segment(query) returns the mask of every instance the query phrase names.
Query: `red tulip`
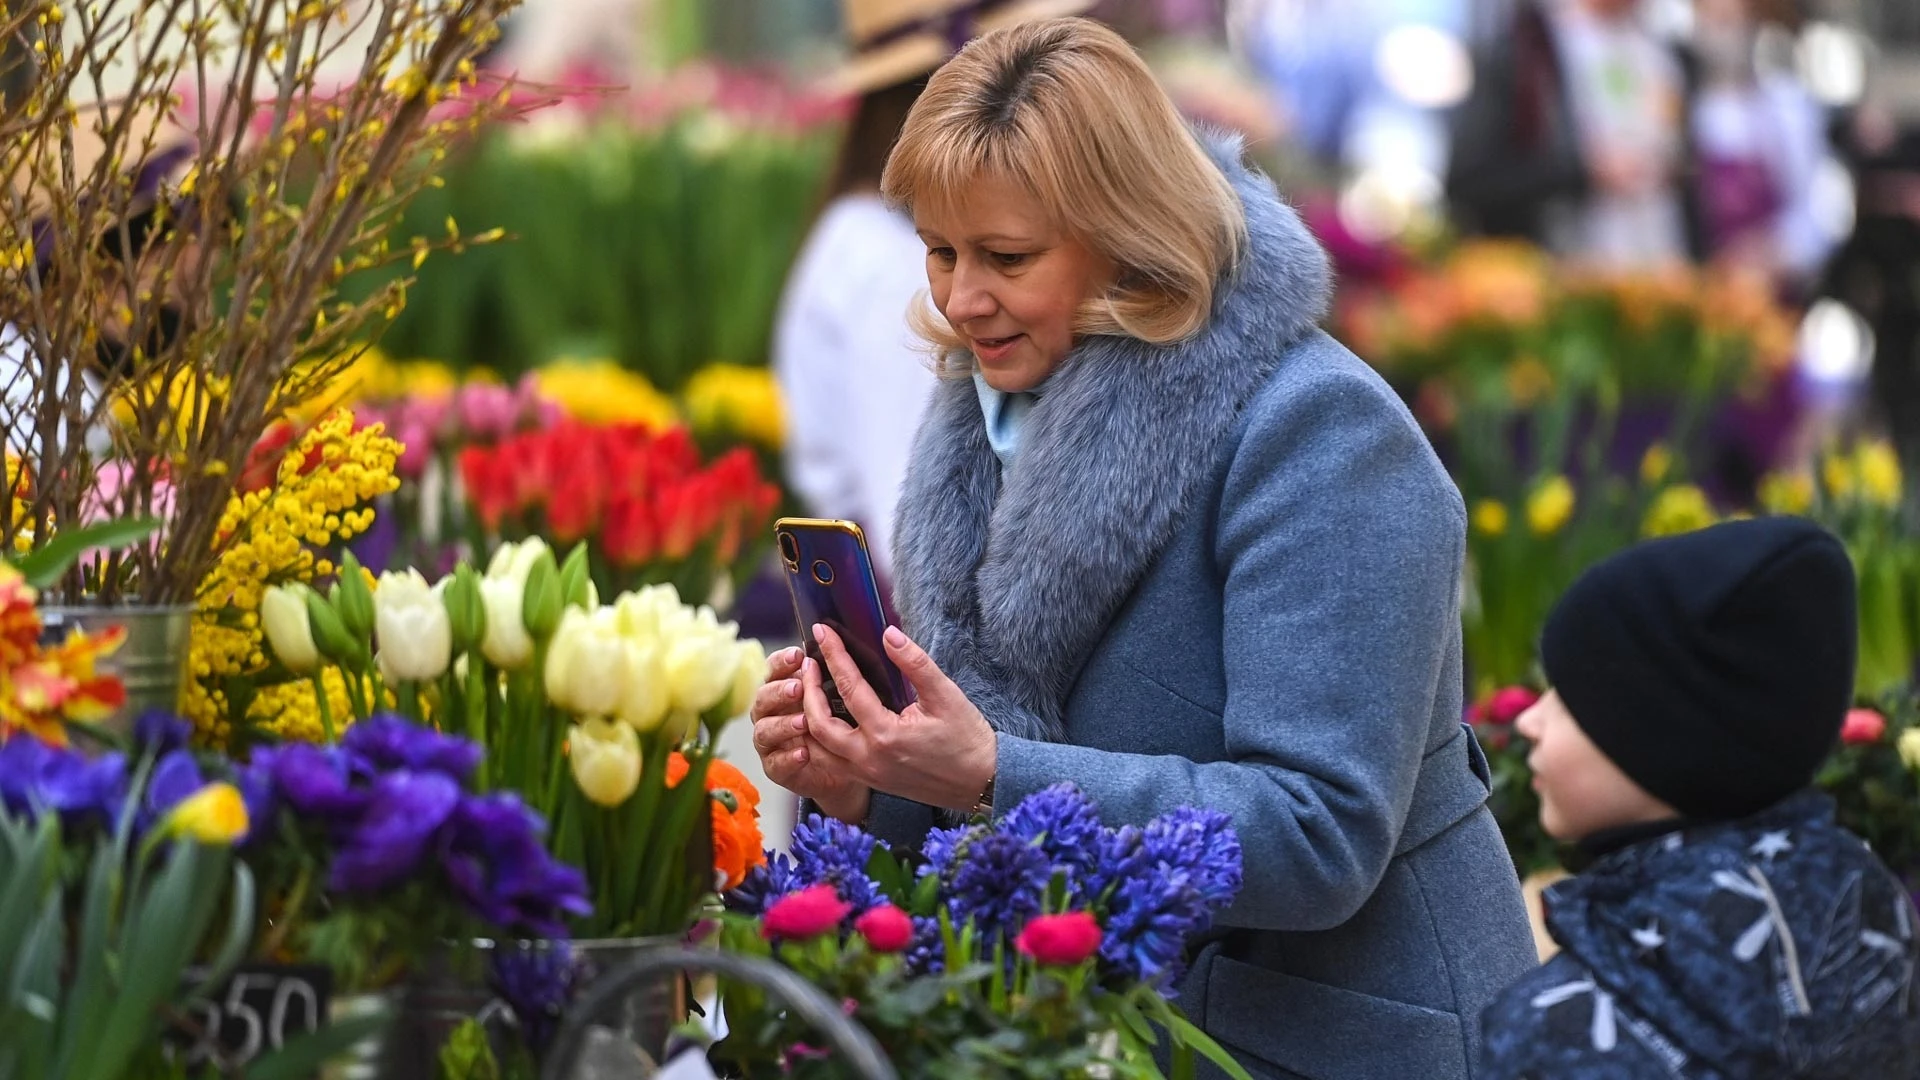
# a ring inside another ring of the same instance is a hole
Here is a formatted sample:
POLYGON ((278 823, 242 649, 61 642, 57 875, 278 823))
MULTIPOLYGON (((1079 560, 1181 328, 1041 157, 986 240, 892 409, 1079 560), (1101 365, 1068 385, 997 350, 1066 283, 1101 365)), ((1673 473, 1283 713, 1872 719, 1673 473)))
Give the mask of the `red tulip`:
POLYGON ((789 894, 776 901, 763 917, 761 930, 762 936, 768 939, 806 940, 833 931, 852 909, 852 905, 841 900, 833 886, 822 884, 789 894))
POLYGON ((1097 951, 1103 936, 1102 928, 1090 913, 1080 911, 1038 917, 1029 922, 1016 941, 1017 950, 1043 965, 1072 967, 1082 963, 1097 951))
POLYGON ((1879 712, 1868 708, 1857 708, 1849 711, 1846 715, 1841 733, 1841 742, 1851 745, 1871 744, 1879 741, 1885 734, 1887 722, 1879 712))
POLYGON ((908 947, 912 940, 913 926, 910 917, 898 908, 888 904, 875 907, 859 917, 854 924, 856 930, 865 937, 874 950, 884 953, 898 952, 908 947))

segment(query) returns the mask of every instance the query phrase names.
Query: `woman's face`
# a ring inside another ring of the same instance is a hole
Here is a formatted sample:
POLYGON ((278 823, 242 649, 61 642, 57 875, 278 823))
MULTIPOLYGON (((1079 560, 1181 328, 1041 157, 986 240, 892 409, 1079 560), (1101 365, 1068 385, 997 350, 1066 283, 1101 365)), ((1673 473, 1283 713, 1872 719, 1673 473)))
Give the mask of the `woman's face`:
POLYGON ((916 210, 916 227, 928 250, 926 266, 934 304, 976 358, 987 384, 1006 393, 1029 390, 1042 383, 1073 348, 1075 314, 1082 304, 1102 293, 1114 277, 1111 261, 1059 231, 1027 192, 1001 182, 978 183, 964 202, 938 214, 916 210))

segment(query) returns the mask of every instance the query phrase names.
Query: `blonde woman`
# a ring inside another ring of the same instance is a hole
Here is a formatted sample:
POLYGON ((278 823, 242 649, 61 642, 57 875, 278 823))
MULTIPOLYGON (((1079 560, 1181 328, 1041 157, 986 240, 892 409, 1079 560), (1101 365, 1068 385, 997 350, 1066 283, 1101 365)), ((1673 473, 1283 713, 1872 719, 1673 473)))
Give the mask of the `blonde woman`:
POLYGON ((1059 780, 1078 784, 1113 822, 1140 821, 1185 804, 1231 813, 1246 852, 1244 892, 1194 958, 1181 1004, 1256 1075, 1334 1080, 1454 1080, 1471 1076, 1478 1013, 1494 992, 1536 963, 1515 874, 1485 803, 1485 764, 1462 727, 1459 609, 1465 513, 1456 491, 1403 406, 1365 365, 1317 329, 1330 290, 1326 258, 1267 180, 1241 163, 1237 145, 1195 139, 1126 43, 1094 22, 1063 18, 981 36, 934 75, 911 114, 883 178, 884 195, 911 214, 925 247, 930 306, 916 320, 941 351, 942 376, 910 459, 895 558, 903 628, 889 631, 889 652, 917 687, 920 702, 898 715, 883 709, 831 634, 821 634, 827 673, 788 650, 755 702, 755 740, 770 778, 896 843, 917 843, 941 811, 1002 809, 1059 780), (851 727, 829 714, 822 679, 830 673, 860 724, 851 727))

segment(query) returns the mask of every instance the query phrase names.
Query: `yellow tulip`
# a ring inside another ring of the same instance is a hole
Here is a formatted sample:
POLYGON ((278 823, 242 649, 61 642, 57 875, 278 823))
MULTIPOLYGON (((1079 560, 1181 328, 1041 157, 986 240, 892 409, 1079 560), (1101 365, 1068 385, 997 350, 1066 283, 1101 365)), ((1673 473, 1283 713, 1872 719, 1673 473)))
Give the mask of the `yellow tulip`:
POLYGON ((1554 476, 1540 485, 1528 499, 1526 513, 1530 529, 1537 535, 1545 536, 1558 532, 1571 517, 1575 504, 1575 491, 1565 476, 1554 476))
POLYGON ((205 786, 175 806, 166 819, 164 831, 170 834, 187 836, 203 844, 216 845, 232 844, 246 835, 249 825, 247 808, 238 790, 232 784, 217 782, 205 786))
POLYGON ((1911 771, 1920 772, 1920 727, 1910 728, 1902 733, 1897 741, 1897 750, 1902 761, 1911 771))
POLYGON ((630 726, 595 718, 573 725, 570 730, 567 749, 570 770, 583 795, 598 805, 610 808, 624 803, 637 788, 641 770, 641 750, 637 733, 630 726))
POLYGON ((1858 485, 1858 476, 1849 458, 1844 455, 1836 453, 1828 456, 1823 463, 1822 472, 1824 484, 1828 497, 1837 501, 1844 501, 1854 496, 1858 485))
POLYGON ((1498 500, 1490 499, 1481 499, 1475 503, 1470 520, 1475 531, 1484 535, 1493 536, 1505 535, 1509 525, 1509 514, 1505 505, 1498 500))
POLYGON ((649 732, 660 726, 671 704, 671 684, 667 676, 662 649, 657 641, 638 639, 622 635, 622 694, 616 708, 617 718, 639 732, 649 732))

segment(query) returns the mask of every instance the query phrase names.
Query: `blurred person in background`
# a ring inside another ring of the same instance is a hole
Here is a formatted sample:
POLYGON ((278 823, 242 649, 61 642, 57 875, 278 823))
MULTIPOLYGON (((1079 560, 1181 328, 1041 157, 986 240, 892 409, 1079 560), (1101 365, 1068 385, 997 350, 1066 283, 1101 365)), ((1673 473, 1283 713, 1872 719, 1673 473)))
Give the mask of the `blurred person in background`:
POLYGON ((878 187, 885 161, 929 74, 975 34, 1040 18, 1077 13, 1092 6, 1093 0, 843 0, 845 27, 855 55, 832 79, 836 88, 859 96, 827 185, 827 199, 791 272, 774 331, 772 362, 787 406, 786 479, 810 513, 860 523, 883 586, 891 579, 893 521, 910 447, 935 381, 926 348, 906 325, 907 311, 925 286, 925 248, 908 216, 884 204, 878 187))
POLYGON ((1675 57, 1641 20, 1640 0, 1522 0, 1478 51, 1472 93, 1454 113, 1447 191, 1466 232, 1526 238, 1562 254, 1613 269, 1656 267, 1686 258, 1687 236, 1678 179, 1682 160, 1683 77, 1675 57))
POLYGON ((1799 296, 1813 284, 1838 238, 1822 219, 1815 195, 1816 180, 1832 161, 1821 107, 1793 74, 1760 68, 1757 48, 1762 28, 1770 24, 1790 29, 1793 21, 1792 0, 1694 0, 1695 29, 1683 56, 1689 83, 1687 123, 1690 147, 1695 252, 1702 260, 1766 277, 1783 296, 1799 296))

